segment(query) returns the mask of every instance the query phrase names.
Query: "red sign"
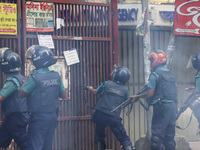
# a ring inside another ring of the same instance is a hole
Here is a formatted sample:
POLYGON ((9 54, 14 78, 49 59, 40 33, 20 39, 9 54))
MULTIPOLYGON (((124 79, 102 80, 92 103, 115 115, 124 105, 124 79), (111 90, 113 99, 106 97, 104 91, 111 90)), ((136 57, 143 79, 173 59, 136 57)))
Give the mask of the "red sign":
POLYGON ((200 36, 200 1, 198 0, 176 0, 175 8, 174 23, 174 34, 177 35, 181 35, 196 36, 200 36))

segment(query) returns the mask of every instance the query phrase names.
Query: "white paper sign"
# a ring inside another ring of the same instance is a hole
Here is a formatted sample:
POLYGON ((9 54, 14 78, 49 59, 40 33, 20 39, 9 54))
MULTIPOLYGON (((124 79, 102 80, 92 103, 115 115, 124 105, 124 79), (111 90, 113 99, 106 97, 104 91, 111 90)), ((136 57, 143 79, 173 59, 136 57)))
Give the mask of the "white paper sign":
POLYGON ((64 21, 64 19, 60 18, 56 18, 56 22, 57 22, 56 28, 57 30, 61 28, 63 26, 65 26, 64 21))
POLYGON ((54 49, 54 45, 53 40, 51 35, 38 35, 38 39, 40 47, 41 46, 45 46, 51 49, 54 49))
POLYGON ((79 60, 78 54, 76 49, 70 49, 72 50, 64 51, 64 55, 66 62, 68 66, 71 65, 81 62, 79 60))

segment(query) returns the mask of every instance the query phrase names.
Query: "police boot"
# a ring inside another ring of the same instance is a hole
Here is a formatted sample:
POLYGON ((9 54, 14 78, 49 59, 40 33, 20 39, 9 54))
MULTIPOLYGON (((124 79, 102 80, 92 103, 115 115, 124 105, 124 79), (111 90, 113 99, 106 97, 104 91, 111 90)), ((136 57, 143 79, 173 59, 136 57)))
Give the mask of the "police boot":
POLYGON ((95 144, 95 150, 105 150, 105 143, 100 141, 96 141, 95 144))
POLYGON ((130 145, 123 145, 122 148, 122 150, 133 150, 132 146, 130 145))

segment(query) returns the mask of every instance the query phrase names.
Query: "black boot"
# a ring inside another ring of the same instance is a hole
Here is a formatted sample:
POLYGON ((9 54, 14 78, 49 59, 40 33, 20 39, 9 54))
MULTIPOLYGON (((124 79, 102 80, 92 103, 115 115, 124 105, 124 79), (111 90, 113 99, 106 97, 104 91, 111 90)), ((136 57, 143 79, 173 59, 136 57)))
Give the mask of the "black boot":
POLYGON ((133 150, 132 146, 130 145, 124 145, 122 146, 123 150, 133 150))
POLYGON ((95 150, 105 150, 105 143, 100 141, 96 141, 95 144, 95 150))

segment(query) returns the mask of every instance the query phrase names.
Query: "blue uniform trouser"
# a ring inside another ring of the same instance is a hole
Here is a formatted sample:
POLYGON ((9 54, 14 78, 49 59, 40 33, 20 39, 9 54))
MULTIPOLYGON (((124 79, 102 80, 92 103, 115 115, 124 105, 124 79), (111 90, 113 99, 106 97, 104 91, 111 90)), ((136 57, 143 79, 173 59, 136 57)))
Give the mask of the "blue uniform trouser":
POLYGON ((28 138, 29 150, 52 150, 52 144, 55 131, 55 130, 57 123, 57 118, 56 111, 54 114, 54 112, 52 113, 32 113, 30 116, 30 118, 28 130, 28 138))
POLYGON ((158 150, 164 150, 164 146, 165 148, 165 150, 174 150, 176 145, 175 142, 174 138, 175 134, 175 125, 177 109, 177 105, 174 103, 162 103, 161 105, 158 103, 153 106, 152 129, 152 135, 160 138, 160 149, 158 150))
POLYGON ((27 116, 26 117, 27 113, 25 116, 20 113, 12 113, 4 118, 2 125, 0 127, 0 147, 3 148, 7 148, 10 144, 13 138, 14 140, 20 148, 22 150, 28 150, 28 146, 26 130, 28 118, 26 118, 27 116))
POLYGON ((121 144, 122 145, 132 145, 132 144, 129 137, 127 135, 124 127, 121 122, 122 120, 123 119, 119 118, 100 112, 97 111, 92 114, 92 121, 96 124, 95 131, 95 141, 98 141, 105 142, 105 129, 108 125, 109 126, 111 130, 117 139, 121 144))

